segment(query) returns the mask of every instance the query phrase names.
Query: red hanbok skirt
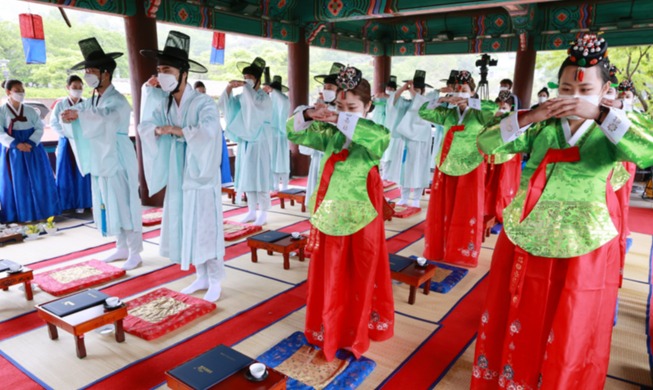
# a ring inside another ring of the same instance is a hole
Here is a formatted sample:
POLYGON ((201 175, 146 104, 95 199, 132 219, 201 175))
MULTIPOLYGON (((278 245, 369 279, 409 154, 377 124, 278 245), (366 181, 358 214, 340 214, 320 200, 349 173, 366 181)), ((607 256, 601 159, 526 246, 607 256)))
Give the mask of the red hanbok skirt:
POLYGON ((426 219, 424 257, 430 259, 467 267, 477 267, 484 232, 483 225, 485 180, 486 163, 482 163, 476 169, 462 176, 450 176, 441 172, 436 168, 432 184, 426 219))
POLYGON ((312 228, 312 234, 316 234, 317 241, 311 255, 308 277, 308 292, 305 334, 309 342, 322 348, 327 360, 332 361, 338 349, 348 349, 358 358, 369 349, 370 339, 377 341, 386 340, 393 336, 394 324, 394 307, 388 255, 386 243, 383 216, 383 186, 377 168, 372 168, 367 179, 367 188, 370 200, 378 212, 378 216, 364 228, 349 236, 329 236, 312 228))
POLYGON ((521 175, 521 165, 522 161, 521 154, 517 154, 516 156, 502 164, 492 164, 488 163, 487 167, 485 193, 485 209, 484 214, 487 216, 495 216, 498 222, 503 223, 503 210, 508 206, 515 196, 519 188, 521 175))
POLYGON ((623 278, 623 274, 627 245, 627 237, 629 236, 630 232, 628 225, 629 202, 637 167, 636 164, 629 162, 624 162, 623 164, 631 175, 628 181, 625 185, 615 192, 621 213, 620 217, 621 219, 621 225, 619 229, 620 259, 620 282, 619 286, 621 287, 623 278))
MULTIPOLYGON (((603 389, 608 367, 611 340, 619 281, 620 259, 619 236, 592 252, 573 258, 547 258, 530 255, 512 243, 502 231, 495 248, 489 275, 488 295, 482 315, 477 339, 471 389, 521 388, 526 389, 603 389)), ((615 225, 619 227, 619 207, 613 191, 609 188, 607 203, 615 225)))

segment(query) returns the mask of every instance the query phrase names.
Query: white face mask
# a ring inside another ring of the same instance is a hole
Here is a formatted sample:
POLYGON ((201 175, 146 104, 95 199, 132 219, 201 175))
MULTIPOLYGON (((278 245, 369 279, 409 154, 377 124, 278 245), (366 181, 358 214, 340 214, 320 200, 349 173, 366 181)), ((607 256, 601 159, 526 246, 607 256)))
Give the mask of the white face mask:
MULTIPOLYGON (((594 105, 599 106, 600 101, 602 96, 598 95, 559 95, 559 97, 568 98, 579 98, 585 100, 590 103, 594 105)), ((569 120, 579 120, 583 118, 581 118, 575 115, 574 115, 566 117, 569 120)))
POLYGON ((548 98, 545 96, 539 96, 538 99, 538 103, 541 104, 547 101, 548 98))
POLYGON ((330 90, 328 90, 324 89, 322 93, 324 101, 327 103, 329 103, 333 102, 336 98, 336 91, 330 90))
POLYGON ((251 87, 254 88, 255 85, 255 81, 251 79, 245 79, 245 83, 251 87))
POLYGON ((91 73, 88 73, 84 75, 84 79, 87 85, 89 85, 91 88, 96 89, 100 84, 100 80, 96 75, 91 73))
POLYGON ((468 99, 472 96, 471 95, 469 92, 458 92, 458 96, 456 97, 468 99))
POLYGON ((77 99, 81 98, 83 93, 83 90, 79 89, 70 89, 69 92, 69 94, 72 98, 77 99))
POLYGON ((389 95, 394 92, 396 91, 390 89, 386 89, 385 92, 385 93, 389 95))
POLYGON ((504 114, 510 112, 510 110, 504 109, 499 109, 498 112, 502 114, 504 114))
POLYGON ((500 91, 507 91, 510 89, 507 87, 500 87, 500 91))
POLYGON ((179 83, 177 79, 178 78, 171 74, 162 73, 158 73, 160 74, 156 75, 162 90, 166 92, 171 92, 175 90, 179 83))
POLYGON ((21 103, 23 102, 25 97, 25 93, 13 92, 11 92, 11 96, 12 100, 17 101, 15 102, 21 103))
POLYGON ((360 112, 351 112, 349 113, 355 116, 360 118, 364 118, 365 117, 364 113, 360 112))

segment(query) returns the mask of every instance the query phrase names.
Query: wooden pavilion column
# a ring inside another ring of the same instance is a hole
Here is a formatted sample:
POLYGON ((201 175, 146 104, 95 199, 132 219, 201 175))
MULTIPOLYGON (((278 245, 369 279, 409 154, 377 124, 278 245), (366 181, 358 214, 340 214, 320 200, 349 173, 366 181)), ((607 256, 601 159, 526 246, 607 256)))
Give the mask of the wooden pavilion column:
MULTIPOLYGON (((156 61, 152 59, 146 58, 140 55, 140 50, 147 49, 158 49, 156 19, 145 16, 145 0, 133 0, 137 3, 136 8, 136 15, 125 17, 125 30, 127 49, 129 61, 130 75, 134 121, 136 127, 140 122, 141 87, 156 70, 156 61)), ((150 197, 144 175, 143 169, 141 144, 137 131, 136 133, 136 147, 139 165, 139 178, 141 202, 145 205, 162 207, 163 202, 164 190, 150 197)))
POLYGON ((513 93, 519 97, 522 109, 529 108, 533 89, 533 83, 536 59, 537 52, 534 49, 533 38, 529 37, 526 49, 517 51, 514 74, 513 93))
MULTIPOLYGON (((299 30, 299 41, 295 43, 288 43, 288 75, 289 97, 292 113, 297 106, 309 104, 309 46, 304 37, 304 28, 299 30)), ((291 158, 291 175, 298 176, 307 176, 310 163, 310 157, 300 154, 298 145, 290 142, 291 158)))
POLYGON ((389 79, 391 72, 391 57, 387 55, 380 56, 375 56, 373 60, 374 72, 374 83, 372 93, 374 94, 385 91, 385 84, 389 79))

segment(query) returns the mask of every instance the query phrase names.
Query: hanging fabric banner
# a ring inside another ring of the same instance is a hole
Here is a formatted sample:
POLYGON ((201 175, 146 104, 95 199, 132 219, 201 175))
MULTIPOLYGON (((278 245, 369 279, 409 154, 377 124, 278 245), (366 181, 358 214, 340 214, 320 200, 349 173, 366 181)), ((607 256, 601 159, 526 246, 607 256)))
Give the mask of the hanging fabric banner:
POLYGON ((20 28, 24 52, 27 64, 46 64, 46 50, 45 45, 43 24, 41 16, 33 14, 20 14, 19 17, 20 28))
POLYGON ((225 33, 214 32, 212 44, 211 56, 210 61, 211 64, 224 64, 225 39, 225 33))

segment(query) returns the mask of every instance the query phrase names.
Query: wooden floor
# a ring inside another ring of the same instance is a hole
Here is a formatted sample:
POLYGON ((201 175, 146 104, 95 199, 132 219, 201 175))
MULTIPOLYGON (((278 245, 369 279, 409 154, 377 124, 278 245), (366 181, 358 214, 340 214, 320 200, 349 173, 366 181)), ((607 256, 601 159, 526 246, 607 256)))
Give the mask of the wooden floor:
MULTIPOLYGON (((0 365, 0 378, 15 370, 26 379, 16 388, 39 388, 70 389, 87 387, 104 389, 108 380, 121 376, 135 381, 130 388, 167 388, 162 379, 145 387, 129 376, 134 364, 146 364, 163 351, 182 344, 195 336, 231 321, 245 319, 254 330, 230 343, 241 352, 256 357, 293 332, 303 330, 305 307, 301 303, 286 313, 263 313, 260 318, 248 318, 256 305, 271 304, 282 294, 304 291, 309 260, 303 263, 291 258, 291 270, 283 270, 281 255, 269 256, 260 250, 258 264, 251 263, 249 251, 241 241, 227 243, 227 275, 223 285, 223 294, 214 312, 156 340, 146 341, 128 334, 125 343, 117 344, 112 336, 91 332, 85 337, 88 356, 81 360, 75 356, 73 337, 62 331, 58 341, 49 340, 46 327, 41 323, 24 331, 15 331, 8 337, 0 337, 0 357, 7 362, 0 365), (280 317, 269 322, 267 314, 280 317)), ((447 327, 457 326, 451 321, 463 310, 468 310, 473 291, 481 286, 488 271, 497 235, 492 235, 483 245, 478 267, 474 269, 448 294, 418 294, 415 306, 407 304, 408 286, 393 284, 396 310, 395 336, 389 341, 373 344, 365 355, 378 364, 361 389, 405 387, 404 383, 416 383, 412 388, 463 389, 469 387, 474 346, 475 328, 462 324, 470 329, 465 339, 440 341, 447 327), (416 371, 417 359, 434 355, 433 369, 416 371)), ((620 291, 618 321, 614 330, 609 373, 605 389, 639 389, 653 386, 650 373, 647 333, 648 303, 651 287, 649 279, 652 237, 633 233, 634 244, 627 257, 624 286, 620 291)), ((30 264, 109 244, 113 241, 101 237, 87 216, 69 215, 58 223, 64 229, 57 235, 0 248, 0 257, 30 264)), ((423 224, 428 198, 427 194, 422 200, 422 213, 406 219, 394 219, 385 225, 390 250, 405 255, 420 255, 424 247, 423 224)), ((0 292, 0 333, 27 320, 33 311, 33 305, 54 299, 49 294, 36 289, 33 303, 25 301, 22 291, 15 286, 6 292, 0 292)), ((114 286, 171 269, 169 262, 158 254, 158 226, 149 228, 143 254, 144 264, 120 279, 101 287, 114 286)), ((281 210, 276 200, 269 214, 267 229, 302 226, 307 217, 296 204, 281 210)), ((144 283, 139 291, 121 298, 129 300, 162 286, 178 291, 194 280, 193 274, 188 272, 159 284, 144 283)), ((73 256, 38 269, 36 273, 94 258, 106 257, 110 249, 80 257, 73 256)), ((232 206, 225 196, 224 207, 227 218, 236 220, 246 209, 232 206)), ((392 190, 386 194, 396 197, 398 191, 392 190)))

